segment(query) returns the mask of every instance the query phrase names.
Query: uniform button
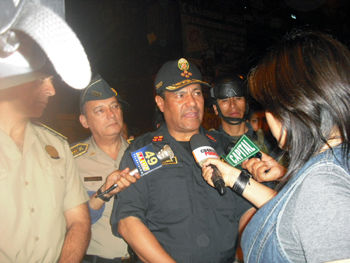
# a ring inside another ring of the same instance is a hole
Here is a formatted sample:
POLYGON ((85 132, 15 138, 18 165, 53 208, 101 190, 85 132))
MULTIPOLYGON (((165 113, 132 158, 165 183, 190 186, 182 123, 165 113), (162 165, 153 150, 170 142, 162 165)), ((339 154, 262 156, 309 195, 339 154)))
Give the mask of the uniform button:
POLYGON ((197 235, 196 242, 199 247, 208 247, 210 242, 210 241, 209 237, 206 234, 202 233, 204 234, 200 234, 198 237, 197 235))
POLYGON ((64 176, 60 176, 61 179, 64 179, 64 176))
POLYGON ((28 186, 29 184, 29 182, 27 181, 25 181, 25 186, 28 186))
POLYGON ((39 237, 37 235, 35 238, 35 241, 39 241, 39 237))
POLYGON ((35 209, 33 208, 31 208, 30 212, 33 213, 34 213, 35 209))

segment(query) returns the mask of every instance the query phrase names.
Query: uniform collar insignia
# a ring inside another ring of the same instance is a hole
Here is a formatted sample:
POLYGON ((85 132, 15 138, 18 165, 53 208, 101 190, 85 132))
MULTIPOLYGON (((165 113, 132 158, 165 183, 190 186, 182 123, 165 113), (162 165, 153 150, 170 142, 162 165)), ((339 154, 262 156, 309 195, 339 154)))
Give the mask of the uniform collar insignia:
POLYGON ((205 135, 212 141, 216 142, 216 139, 210 135, 208 134, 205 135))
POLYGON ((152 140, 154 142, 159 142, 163 141, 163 137, 164 138, 161 134, 161 136, 154 136, 152 140))
POLYGON ((128 144, 131 144, 134 140, 136 138, 132 137, 130 137, 126 140, 128 144))

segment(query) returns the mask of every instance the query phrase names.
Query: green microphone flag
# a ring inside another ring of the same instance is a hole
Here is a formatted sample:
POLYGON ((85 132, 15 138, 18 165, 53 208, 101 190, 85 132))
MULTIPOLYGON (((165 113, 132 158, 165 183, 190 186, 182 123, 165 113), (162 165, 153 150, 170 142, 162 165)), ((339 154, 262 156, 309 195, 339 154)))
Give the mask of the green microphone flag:
POLYGON ((235 145, 224 159, 230 164, 235 167, 236 166, 240 164, 247 159, 254 156, 256 153, 260 151, 258 147, 245 135, 242 135, 238 142, 235 145))

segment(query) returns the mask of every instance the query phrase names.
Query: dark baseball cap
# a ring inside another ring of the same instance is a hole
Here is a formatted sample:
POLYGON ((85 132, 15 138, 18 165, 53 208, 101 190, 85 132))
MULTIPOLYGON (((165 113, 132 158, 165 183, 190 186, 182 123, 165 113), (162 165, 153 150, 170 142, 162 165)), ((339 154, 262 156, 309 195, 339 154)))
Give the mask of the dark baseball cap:
POLYGON ((154 85, 155 85, 157 94, 161 94, 164 90, 172 92, 187 86, 191 84, 196 84, 196 83, 210 87, 210 85, 206 82, 202 81, 202 76, 199 70, 195 65, 184 58, 179 58, 181 59, 166 62, 159 70, 156 76, 154 85))
POLYGON ((88 86, 82 91, 80 98, 80 109, 82 113, 83 111, 83 107, 87 101, 100 100, 102 100, 110 98, 116 96, 119 102, 120 99, 116 90, 111 87, 110 86, 98 73, 92 80, 88 86))

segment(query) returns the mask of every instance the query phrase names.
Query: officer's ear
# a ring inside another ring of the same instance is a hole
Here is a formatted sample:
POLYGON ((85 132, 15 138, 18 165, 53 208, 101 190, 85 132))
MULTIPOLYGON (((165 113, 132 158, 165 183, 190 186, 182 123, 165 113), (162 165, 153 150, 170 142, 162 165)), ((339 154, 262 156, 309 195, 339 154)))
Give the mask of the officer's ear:
POLYGON ((158 107, 161 112, 164 112, 164 100, 161 96, 157 95, 155 97, 155 101, 158 107))
POLYGON ((83 127, 87 129, 89 128, 87 121, 86 116, 82 114, 80 114, 79 119, 80 122, 83 127))
POLYGON ((212 106, 213 106, 214 111, 217 116, 218 114, 218 112, 217 107, 214 103, 212 106))

